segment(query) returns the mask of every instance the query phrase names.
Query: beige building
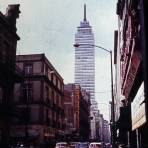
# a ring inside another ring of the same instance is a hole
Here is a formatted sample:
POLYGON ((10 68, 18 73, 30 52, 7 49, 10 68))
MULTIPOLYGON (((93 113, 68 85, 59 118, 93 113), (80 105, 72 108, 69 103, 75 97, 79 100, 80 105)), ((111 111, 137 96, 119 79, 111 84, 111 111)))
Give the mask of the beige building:
POLYGON ((15 101, 20 111, 20 118, 14 122, 14 125, 12 129, 12 136, 18 137, 21 140, 26 142, 26 139, 30 143, 37 145, 44 144, 50 144, 55 142, 57 136, 62 135, 64 132, 65 125, 63 121, 64 121, 63 98, 64 97, 63 92, 64 83, 63 85, 63 79, 53 66, 45 56, 44 54, 34 54, 30 55, 20 55, 16 57, 16 63, 19 68, 23 71, 24 75, 24 82, 15 85, 15 101))

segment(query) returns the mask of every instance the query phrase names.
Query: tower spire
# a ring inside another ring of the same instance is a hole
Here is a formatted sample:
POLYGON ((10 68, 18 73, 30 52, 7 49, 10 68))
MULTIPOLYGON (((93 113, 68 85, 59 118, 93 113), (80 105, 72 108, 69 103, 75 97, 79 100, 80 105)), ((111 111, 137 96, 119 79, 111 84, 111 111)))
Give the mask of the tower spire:
POLYGON ((86 4, 84 4, 84 21, 86 21, 86 4))

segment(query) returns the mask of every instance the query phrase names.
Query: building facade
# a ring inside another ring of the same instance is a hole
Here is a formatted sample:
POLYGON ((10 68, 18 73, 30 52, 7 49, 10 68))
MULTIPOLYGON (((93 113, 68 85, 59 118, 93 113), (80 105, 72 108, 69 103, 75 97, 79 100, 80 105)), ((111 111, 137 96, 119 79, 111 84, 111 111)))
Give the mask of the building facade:
MULTIPOLYGON (((117 135, 117 144, 127 146, 133 148, 144 148, 148 147, 148 143, 146 139, 147 135, 148 126, 147 121, 147 74, 146 76, 147 70, 147 61, 145 57, 147 56, 146 47, 145 36, 146 31, 145 20, 146 18, 144 1, 140 0, 128 0, 126 1, 118 0, 117 4, 118 26, 118 44, 117 49, 115 53, 116 55, 116 59, 121 58, 116 63, 117 68, 120 68, 120 73, 118 76, 120 77, 121 86, 119 87, 122 96, 119 96, 120 101, 122 106, 119 106, 119 117, 116 123, 117 135)), ((118 88, 117 83, 120 81, 117 81, 116 85, 118 88)))
POLYGON ((90 137, 91 130, 90 129, 90 105, 91 107, 90 99, 90 94, 85 91, 87 90, 82 90, 81 88, 81 93, 82 97, 81 95, 80 106, 80 133, 81 137, 80 137, 82 141, 88 141, 90 137))
POLYGON ((35 146, 44 145, 46 144, 51 146, 53 143, 64 135, 65 124, 64 119, 64 111, 63 107, 64 95, 64 88, 63 79, 57 71, 45 56, 44 54, 34 54, 30 55, 18 55, 16 59, 16 63, 19 68, 23 71, 24 75, 24 81, 15 85, 15 102, 19 110, 20 114, 20 118, 14 121, 12 128, 12 138, 16 140, 35 145, 35 146))
POLYGON ((64 109, 66 124, 65 135, 66 133, 67 137, 72 138, 73 133, 76 131, 75 120, 75 114, 74 109, 75 111, 74 106, 75 96, 74 92, 75 86, 74 84, 65 84, 64 87, 64 109))
POLYGON ((9 5, 7 9, 6 13, 4 16, 0 11, 0 70, 0 118, 0 147, 5 147, 9 142, 9 134, 11 119, 11 115, 12 117, 14 112, 13 97, 14 97, 13 94, 14 84, 19 78, 16 72, 15 60, 16 56, 17 41, 20 39, 16 32, 16 20, 19 16, 20 11, 19 10, 19 5, 9 5), (8 109, 9 107, 9 111, 8 109))
POLYGON ((64 105, 65 117, 67 122, 67 126, 66 127, 67 133, 71 140, 76 141, 83 140, 88 141, 90 133, 89 112, 90 114, 90 96, 86 91, 81 89, 80 85, 74 84, 66 84, 64 87, 64 105))
POLYGON ((110 142, 110 135, 109 122, 107 120, 103 120, 103 143, 105 144, 109 144, 110 142))
POLYGON ((96 136, 96 141, 101 142, 105 145, 105 144, 109 143, 108 144, 112 141, 110 141, 111 136, 110 132, 109 123, 108 121, 104 119, 103 114, 100 114, 99 110, 96 116, 96 133, 97 131, 96 136))
MULTIPOLYGON (((86 5, 84 5, 84 20, 81 22, 79 27, 77 27, 77 32, 75 35, 75 44, 79 44, 80 45, 79 47, 75 47, 75 82, 76 84, 80 84, 81 88, 86 90, 86 91, 90 93, 91 107, 91 113, 93 116, 93 113, 98 111, 97 103, 95 100, 95 50, 93 44, 94 46, 94 34, 93 34, 91 26, 90 27, 89 23, 86 18, 86 5)), ((91 133, 91 138, 94 139, 96 135, 95 130, 95 125, 93 124, 91 124, 92 134, 91 133)))

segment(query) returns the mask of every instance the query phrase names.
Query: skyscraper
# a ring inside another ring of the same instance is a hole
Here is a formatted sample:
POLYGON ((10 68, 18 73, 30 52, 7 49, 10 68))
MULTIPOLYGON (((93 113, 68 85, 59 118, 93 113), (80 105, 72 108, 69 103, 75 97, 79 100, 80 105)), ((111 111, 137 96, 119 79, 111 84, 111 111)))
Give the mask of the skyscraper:
POLYGON ((86 90, 86 91, 90 93, 91 103, 91 115, 93 111, 94 112, 97 112, 98 108, 97 109, 97 104, 95 100, 95 50, 93 44, 94 46, 94 35, 92 31, 92 28, 86 18, 86 5, 84 5, 84 17, 83 21, 80 22, 80 25, 81 26, 77 27, 77 32, 75 35, 75 44, 79 44, 80 46, 75 48, 75 83, 76 83, 80 84, 81 88, 86 90))

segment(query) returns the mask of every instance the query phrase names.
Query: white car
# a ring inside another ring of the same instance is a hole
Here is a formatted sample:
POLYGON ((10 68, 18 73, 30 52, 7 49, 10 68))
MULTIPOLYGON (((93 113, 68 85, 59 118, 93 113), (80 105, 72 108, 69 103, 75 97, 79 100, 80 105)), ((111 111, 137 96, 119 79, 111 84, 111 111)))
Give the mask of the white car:
POLYGON ((67 142, 60 142, 56 143, 56 144, 55 148, 67 148, 68 144, 67 142))
POLYGON ((89 144, 89 148, 103 148, 103 144, 100 142, 92 142, 89 144))

